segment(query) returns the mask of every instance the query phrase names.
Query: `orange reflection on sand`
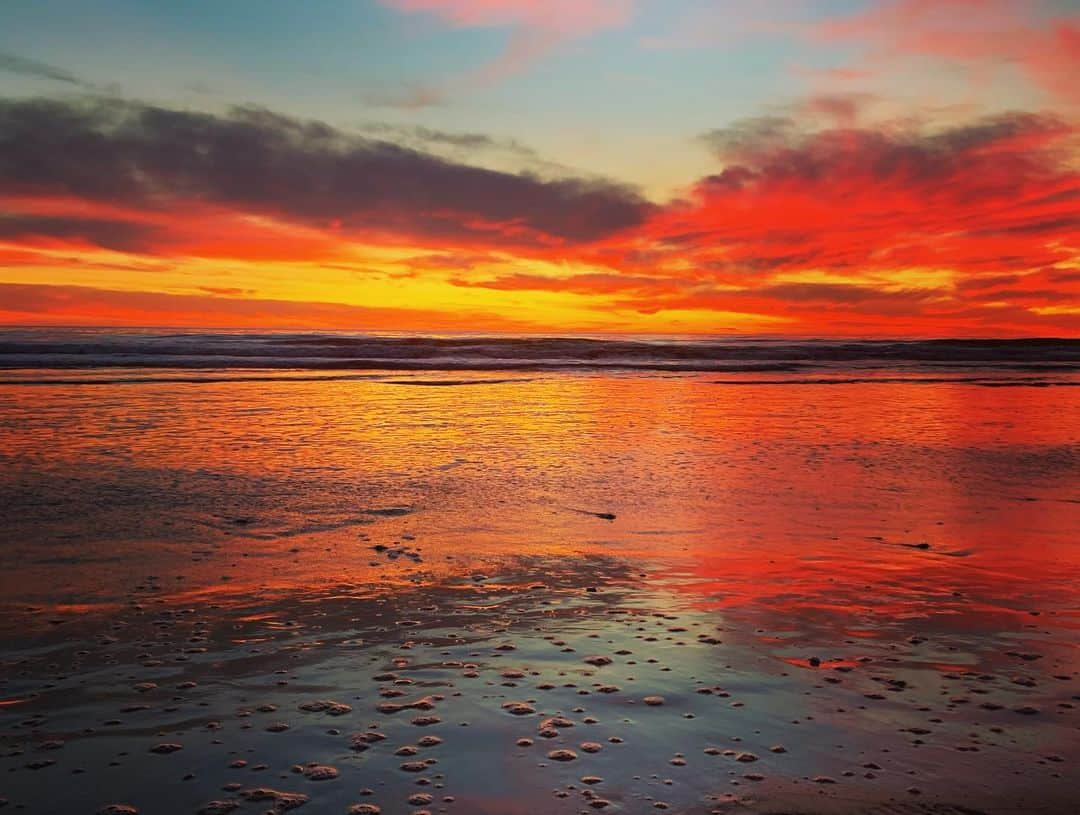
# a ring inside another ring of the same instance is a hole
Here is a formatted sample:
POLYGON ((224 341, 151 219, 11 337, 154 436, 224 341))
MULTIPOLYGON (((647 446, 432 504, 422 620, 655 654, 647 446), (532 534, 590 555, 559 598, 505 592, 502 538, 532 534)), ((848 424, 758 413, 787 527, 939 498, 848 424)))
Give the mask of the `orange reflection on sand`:
POLYGON ((7 555, 12 588, 44 598, 66 565, 28 557, 18 541, 55 539, 55 556, 84 559, 75 577, 91 595, 111 593, 132 559, 149 557, 164 582, 182 577, 184 590, 345 583, 399 579, 400 565, 432 577, 483 569, 509 555, 601 553, 660 565, 709 605, 797 601, 801 609, 835 613, 856 608, 891 615, 921 614, 927 599, 953 591, 1058 594, 1078 575, 1070 530, 1077 528, 1075 425, 1061 419, 1076 412, 1075 389, 911 384, 753 386, 710 384, 711 376, 510 376, 495 384, 430 384, 446 377, 407 374, 339 382, 259 382, 0 388, 9 527, 15 544, 7 555), (376 544, 420 547, 423 563, 387 563, 370 548, 376 544), (53 496, 48 508, 30 499, 41 494, 53 496))

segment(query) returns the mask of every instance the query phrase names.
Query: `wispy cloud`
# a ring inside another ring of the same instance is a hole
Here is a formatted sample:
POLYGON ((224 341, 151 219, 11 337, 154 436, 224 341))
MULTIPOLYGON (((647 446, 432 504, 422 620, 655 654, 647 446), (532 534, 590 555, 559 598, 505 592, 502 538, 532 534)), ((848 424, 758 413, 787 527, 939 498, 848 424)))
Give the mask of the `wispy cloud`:
POLYGON ((463 27, 500 27, 504 26, 523 27, 553 32, 566 36, 580 35, 623 24, 632 13, 634 0, 381 0, 385 5, 406 12, 433 14, 453 25, 463 27))
POLYGON ((422 107, 440 104, 456 91, 468 91, 490 86, 525 70, 563 40, 591 35, 601 30, 621 26, 629 20, 634 10, 634 0, 380 0, 383 4, 402 12, 432 15, 450 26, 461 28, 508 28, 509 34, 502 50, 494 59, 440 83, 405 89, 401 92, 373 94, 365 97, 369 103, 403 107, 422 107))
POLYGON ((508 152, 528 159, 539 159, 537 152, 513 139, 499 139, 483 133, 473 132, 458 132, 448 131, 416 125, 406 125, 383 122, 366 122, 359 125, 361 131, 400 142, 431 146, 441 146, 470 151, 497 151, 508 152))
POLYGON ((50 80, 72 85, 91 90, 99 89, 96 85, 81 78, 67 70, 39 61, 0 51, 0 71, 41 79, 50 80))
POLYGON ((957 65, 976 75, 995 71, 1005 66, 1014 68, 1058 100, 1080 106, 1080 12, 1057 14, 1042 0, 880 0, 868 8, 848 15, 830 18, 806 29, 810 36, 821 41, 846 43, 862 49, 867 64, 879 64, 885 60, 909 57, 932 58, 957 65))

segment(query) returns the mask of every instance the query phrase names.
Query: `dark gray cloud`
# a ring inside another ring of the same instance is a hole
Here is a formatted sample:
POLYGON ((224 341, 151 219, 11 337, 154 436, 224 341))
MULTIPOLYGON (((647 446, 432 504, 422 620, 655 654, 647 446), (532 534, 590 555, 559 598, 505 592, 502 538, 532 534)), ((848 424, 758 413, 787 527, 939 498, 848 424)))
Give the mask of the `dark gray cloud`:
POLYGON ((632 189, 612 182, 574 178, 543 179, 531 173, 509 173, 459 163, 390 142, 351 135, 317 121, 301 121, 256 108, 237 108, 224 115, 169 109, 119 100, 0 100, 0 184, 8 193, 65 195, 142 207, 165 207, 178 200, 212 203, 318 225, 336 222, 344 231, 393 232, 437 238, 482 239, 484 243, 511 245, 587 242, 639 224, 652 206, 632 189))
POLYGON ((407 140, 471 150, 500 149, 523 150, 531 155, 532 151, 514 142, 503 142, 485 134, 472 132, 453 132, 413 125, 405 125, 383 122, 368 122, 361 125, 360 129, 366 133, 375 134, 399 140, 407 140))
POLYGON ((870 303, 918 303, 941 298, 941 293, 937 291, 916 289, 893 291, 884 291, 876 287, 851 284, 814 283, 779 283, 750 290, 747 294, 753 297, 763 297, 795 303, 825 303, 851 305, 864 305, 870 303))
POLYGON ((569 173, 568 168, 545 159, 531 147, 511 138, 496 138, 484 133, 446 131, 419 125, 406 125, 384 122, 365 122, 358 127, 362 132, 401 144, 424 150, 446 150, 464 153, 475 152, 499 153, 519 159, 522 165, 549 172, 569 173))
POLYGON ((581 174, 567 166, 545 158, 532 148, 513 138, 497 138, 483 133, 446 131, 419 125, 411 125, 383 122, 365 122, 357 128, 365 134, 423 151, 430 151, 461 160, 468 160, 474 157, 486 159, 495 158, 505 163, 509 162, 517 168, 533 171, 545 178, 573 176, 581 174))
POLYGON ((158 229, 149 225, 117 220, 59 216, 9 215, 0 212, 0 240, 23 240, 39 238, 57 238, 66 240, 81 239, 88 243, 119 251, 146 252, 151 251, 153 235, 158 229))
MULTIPOLYGON (((741 120, 728 127, 708 131, 699 137, 727 167, 722 173, 707 180, 716 186, 738 188, 763 178, 814 181, 848 177, 915 182, 945 181, 984 157, 980 150, 1027 139, 1038 148, 1040 137, 1069 130, 1067 124, 1051 116, 1014 112, 986 117, 975 122, 930 132, 900 128, 841 128, 808 131, 796 118, 781 116, 760 117, 741 120)), ((1041 164, 1045 158, 1034 149, 1029 159, 1030 165, 1041 164)), ((1006 183, 1016 175, 1004 172, 1000 179, 1006 183)), ((1027 165, 1013 169, 1028 171, 1027 165)), ((1008 158, 1014 161, 1015 151, 1008 158)))
POLYGON ((421 84, 405 83, 364 90, 360 94, 360 98, 365 104, 375 107, 395 108, 412 111, 424 108, 439 107, 445 103, 445 92, 433 86, 421 84))
POLYGON ((34 78, 51 80, 90 89, 95 88, 96 86, 80 78, 69 71, 35 60, 4 52, 0 52, 0 71, 4 71, 34 78))
POLYGON ((738 120, 729 126, 706 131, 698 137, 708 148, 724 160, 737 160, 747 156, 752 156, 766 150, 793 146, 800 132, 798 124, 794 118, 786 116, 760 116, 738 120))

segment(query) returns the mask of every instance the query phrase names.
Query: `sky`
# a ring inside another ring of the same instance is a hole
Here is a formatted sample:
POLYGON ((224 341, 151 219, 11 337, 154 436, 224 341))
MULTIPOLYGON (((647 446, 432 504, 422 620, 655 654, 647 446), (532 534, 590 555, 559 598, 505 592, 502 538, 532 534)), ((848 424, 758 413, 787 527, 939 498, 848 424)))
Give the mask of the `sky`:
POLYGON ((364 331, 735 334, 886 337, 1080 336, 1080 0, 410 0, 185 0, 5 0, 0 7, 0 324, 345 329, 364 331))

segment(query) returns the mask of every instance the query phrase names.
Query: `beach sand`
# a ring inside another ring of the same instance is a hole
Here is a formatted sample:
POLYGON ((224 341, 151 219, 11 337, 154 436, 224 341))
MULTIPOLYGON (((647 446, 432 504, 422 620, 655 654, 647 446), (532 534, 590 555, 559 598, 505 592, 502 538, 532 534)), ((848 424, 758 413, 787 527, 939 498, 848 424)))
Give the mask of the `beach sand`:
POLYGON ((877 814, 1076 813, 1080 672, 1077 646, 1080 497, 1080 389, 979 386, 970 383, 718 384, 716 375, 402 374, 353 380, 0 386, 0 801, 10 810, 34 813, 422 813, 872 813, 877 814))

